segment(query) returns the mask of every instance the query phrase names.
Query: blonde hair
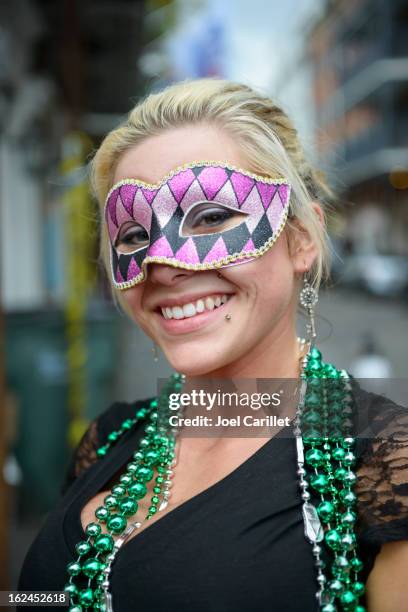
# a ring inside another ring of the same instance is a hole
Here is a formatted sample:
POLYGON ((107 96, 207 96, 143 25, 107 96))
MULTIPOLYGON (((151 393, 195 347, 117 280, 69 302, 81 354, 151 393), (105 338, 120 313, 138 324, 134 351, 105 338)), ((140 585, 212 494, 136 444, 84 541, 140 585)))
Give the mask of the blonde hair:
MULTIPOLYGON (((286 177, 292 186, 289 218, 286 224, 290 234, 299 230, 292 221, 297 219, 308 232, 318 249, 318 255, 309 274, 310 281, 317 289, 322 279, 329 278, 330 252, 326 224, 321 223, 311 204, 311 200, 316 200, 321 204, 326 217, 332 194, 322 175, 307 162, 295 128, 283 110, 274 104, 272 100, 256 92, 248 86, 215 78, 207 78, 181 82, 149 95, 135 106, 125 122, 106 136, 91 162, 91 186, 102 211, 108 193, 113 183, 116 167, 122 154, 145 139, 175 127, 205 123, 215 125, 234 138, 250 165, 246 169, 258 174, 274 177, 286 177)), ((110 271, 109 242, 105 223, 101 222, 101 256, 106 268, 110 271)), ((121 291, 112 289, 120 304, 127 310, 120 298, 121 291)))

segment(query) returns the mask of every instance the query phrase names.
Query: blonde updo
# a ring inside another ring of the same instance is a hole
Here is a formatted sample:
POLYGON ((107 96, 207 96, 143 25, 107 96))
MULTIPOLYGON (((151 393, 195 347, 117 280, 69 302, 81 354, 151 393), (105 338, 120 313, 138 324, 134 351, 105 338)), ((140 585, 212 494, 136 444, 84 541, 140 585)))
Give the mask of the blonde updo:
MULTIPOLYGON (((168 129, 190 124, 205 123, 215 125, 233 137, 240 147, 248 162, 247 170, 271 177, 286 177, 292 185, 289 218, 287 222, 288 236, 293 236, 298 229, 297 221, 308 231, 318 250, 318 255, 310 272, 310 281, 317 289, 323 279, 328 278, 330 265, 330 252, 327 232, 310 203, 318 200, 326 215, 332 194, 322 176, 306 160, 296 130, 285 113, 268 98, 256 92, 248 86, 219 79, 207 78, 181 82, 149 95, 135 106, 124 123, 109 133, 103 141, 91 163, 91 186, 102 212, 106 197, 112 185, 117 164, 122 154, 145 139, 168 129)), ((109 242, 106 226, 101 222, 101 256, 110 277, 109 242)), ((113 290, 120 303, 120 290, 113 290)))

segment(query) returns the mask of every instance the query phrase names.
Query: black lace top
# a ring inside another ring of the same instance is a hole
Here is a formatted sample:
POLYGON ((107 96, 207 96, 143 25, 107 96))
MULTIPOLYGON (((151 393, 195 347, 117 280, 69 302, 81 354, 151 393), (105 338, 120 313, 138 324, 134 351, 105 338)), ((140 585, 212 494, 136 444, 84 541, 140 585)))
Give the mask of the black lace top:
MULTIPOLYGON (((167 612, 270 612, 272 601, 275 612, 316 611, 316 576, 311 545, 304 538, 294 439, 278 434, 223 479, 166 514, 122 547, 112 571, 111 582, 114 612, 167 612)), ((353 379, 353 389, 358 407, 361 435, 356 446, 357 463, 358 525, 359 552, 365 566, 362 578, 366 579, 383 543, 408 539, 408 410, 381 396, 366 392, 353 379), (368 426, 376 438, 368 437, 368 426)), ((27 555, 20 577, 19 590, 61 590, 67 581, 66 566, 75 556, 75 543, 84 538, 80 517, 81 508, 130 460, 144 429, 139 425, 125 434, 102 460, 97 459, 96 449, 106 442, 108 434, 126 418, 133 415, 136 407, 147 404, 147 400, 132 404, 116 403, 91 424, 73 456, 60 502, 50 514, 27 555)))

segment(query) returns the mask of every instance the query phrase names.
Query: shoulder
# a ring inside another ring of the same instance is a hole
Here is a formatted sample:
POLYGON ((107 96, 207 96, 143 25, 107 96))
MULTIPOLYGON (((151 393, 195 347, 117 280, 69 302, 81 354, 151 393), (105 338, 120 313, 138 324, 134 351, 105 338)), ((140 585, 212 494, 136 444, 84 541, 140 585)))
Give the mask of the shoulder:
POLYGON ((144 407, 149 407, 150 402, 155 398, 149 398, 130 402, 116 401, 106 409, 96 418, 92 420, 77 446, 73 452, 71 458, 61 490, 63 494, 79 476, 98 460, 97 449, 107 443, 109 434, 120 429, 127 420, 134 418, 138 410, 144 407))
POLYGON ((356 490, 358 502, 358 532, 361 543, 370 554, 371 562, 383 545, 408 539, 408 409, 396 403, 384 395, 367 391, 354 378, 352 385, 356 411, 356 490))

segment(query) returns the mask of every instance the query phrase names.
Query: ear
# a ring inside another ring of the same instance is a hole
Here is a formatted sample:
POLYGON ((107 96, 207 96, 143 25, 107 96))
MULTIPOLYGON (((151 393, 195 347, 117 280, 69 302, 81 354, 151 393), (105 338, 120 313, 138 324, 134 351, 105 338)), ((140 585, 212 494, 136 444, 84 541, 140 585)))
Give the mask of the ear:
MULTIPOLYGON (((310 270, 318 254, 318 248, 306 227, 295 217, 290 225, 289 234, 289 245, 293 268, 294 272, 296 276, 302 276, 306 271, 310 270)), ((318 218, 319 223, 325 226, 324 214, 321 206, 316 202, 312 202, 311 206, 318 218)))

